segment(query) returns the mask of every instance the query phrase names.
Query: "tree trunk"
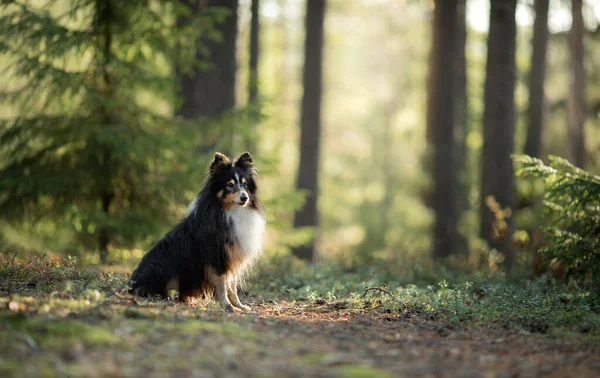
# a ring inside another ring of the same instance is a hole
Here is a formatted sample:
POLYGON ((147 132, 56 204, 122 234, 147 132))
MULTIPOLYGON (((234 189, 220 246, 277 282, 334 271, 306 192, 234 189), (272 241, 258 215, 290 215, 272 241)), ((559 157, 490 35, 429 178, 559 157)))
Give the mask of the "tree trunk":
POLYGON ((490 17, 484 98, 483 133, 484 139, 482 156, 483 160, 481 182, 480 231, 481 237, 487 241, 491 249, 495 249, 504 254, 504 268, 510 271, 515 259, 511 238, 514 227, 515 197, 514 188, 514 172, 511 158, 514 148, 515 120, 515 104, 514 99, 516 67, 515 62, 516 30, 515 14, 517 0, 491 0, 490 17), (511 209, 513 213, 501 219, 507 223, 503 223, 493 215, 501 215, 500 211, 491 200, 493 198, 502 207, 511 209))
MULTIPOLYGON (((466 54, 466 42, 467 38, 466 21, 466 0, 457 0, 456 17, 456 29, 455 48, 456 52, 454 58, 454 72, 455 78, 454 85, 455 111, 454 115, 455 123, 455 138, 457 146, 457 167, 459 172, 464 172, 466 169, 466 158, 467 152, 466 138, 468 131, 468 105, 466 89, 467 85, 466 54)), ((460 207, 463 209, 465 205, 460 207)))
MULTIPOLYGON (((102 36, 103 40, 102 50, 100 54, 101 60, 98 71, 100 75, 99 79, 102 83, 101 87, 104 92, 103 95, 107 98, 111 98, 114 92, 113 83, 110 73, 112 42, 112 30, 111 25, 115 10, 114 5, 110 1, 102 0, 97 0, 96 4, 95 27, 102 36)), ((114 191, 112 187, 111 156, 111 151, 105 146, 100 146, 100 152, 97 156, 99 165, 102 173, 101 186, 99 194, 103 212, 108 219, 110 212, 110 206, 114 197, 114 191)), ((110 242, 110 233, 108 227, 102 221, 98 231, 98 246, 100 253, 100 260, 103 265, 107 262, 108 252, 108 246, 110 242)), ((102 105, 99 110, 102 120, 103 125, 110 125, 114 124, 113 114, 114 110, 102 105)))
MULTIPOLYGON (((249 52, 248 101, 253 107, 251 109, 256 118, 254 119, 259 119, 260 115, 259 90, 259 67, 260 41, 260 0, 251 0, 251 22, 250 29, 249 52)), ((252 131, 246 134, 245 142, 246 150, 256 152, 256 143, 257 139, 255 135, 256 126, 253 124, 251 125, 252 131)))
POLYGON ((584 48, 583 44, 584 32, 584 24, 582 10, 583 0, 572 0, 571 4, 572 8, 572 26, 570 32, 570 39, 569 43, 571 60, 570 76, 569 95, 567 101, 568 133, 568 159, 575 165, 581 168, 585 167, 585 149, 584 128, 586 113, 584 81, 585 81, 584 60, 584 48))
MULTIPOLYGON (((236 44, 238 29, 238 0, 188 0, 187 4, 192 9, 192 17, 209 7, 216 7, 227 8, 229 13, 223 22, 215 25, 215 29, 220 33, 221 39, 217 41, 208 39, 204 39, 198 42, 205 47, 197 52, 197 60, 209 63, 209 68, 205 69, 195 68, 187 74, 179 74, 180 88, 180 94, 183 100, 182 105, 176 113, 186 119, 208 119, 219 116, 235 107, 235 96, 237 61, 236 54, 236 44)), ((233 129, 221 130, 223 138, 227 138, 230 146, 233 142, 233 129)), ((222 151, 228 153, 231 151, 222 151)))
MULTIPOLYGON (((535 0, 534 6, 535 10, 535 15, 534 28, 532 42, 532 49, 531 62, 529 76, 529 100, 527 112, 528 123, 526 140, 524 150, 524 154, 534 157, 539 158, 543 157, 542 135, 544 126, 544 107, 545 100, 544 87, 546 68, 546 55, 548 39, 549 35, 548 24, 549 0, 535 0)), ((533 215, 534 219, 530 227, 527 231, 532 242, 532 257, 533 261, 538 261, 539 257, 535 248, 535 242, 539 237, 539 232, 536 227, 541 220, 542 200, 539 195, 534 194, 533 203, 533 215)))
MULTIPOLYGON (((469 174, 468 157, 468 149, 466 141, 469 130, 467 84, 467 73, 466 50, 467 35, 466 20, 466 0, 458 0, 456 11, 456 31, 454 65, 454 104, 455 108, 454 117, 454 124, 456 167, 458 181, 457 186, 457 217, 460 219, 461 214, 469 209, 469 197, 471 182, 469 174)), ((465 235, 458 234, 458 248, 464 250, 468 249, 468 243, 465 235)))
POLYGON ((249 51, 250 49, 249 60, 249 80, 248 84, 249 96, 248 101, 251 103, 258 101, 258 65, 260 49, 259 38, 259 30, 260 26, 259 17, 260 0, 252 0, 251 5, 251 15, 250 36, 249 51))
POLYGON ((444 258, 456 252, 458 239, 457 234, 457 185, 454 125, 455 120, 454 89, 455 74, 454 65, 457 12, 457 0, 436 0, 433 24, 433 37, 429 94, 428 93, 431 108, 428 114, 431 133, 430 137, 433 148, 432 164, 433 182, 432 206, 435 216, 434 227, 433 254, 434 258, 444 258))
MULTIPOLYGON (((305 29, 306 33, 305 48, 305 59, 303 71, 303 85, 304 91, 301 105, 300 160, 297 183, 297 188, 308 191, 305 205, 295 213, 294 227, 312 227, 316 230, 318 223, 317 205, 318 189, 319 154, 321 119, 322 73, 322 57, 324 34, 325 0, 311 0, 306 3, 305 29)), ((294 249, 294 255, 302 259, 313 261, 315 256, 314 237, 311 243, 294 249)))
MULTIPOLYGON (((107 262, 108 252, 108 246, 110 239, 109 231, 106 227, 102 227, 99 231, 98 238, 99 247, 100 251, 100 259, 102 264, 105 264, 107 262)), ((114 195, 110 193, 103 193, 101 199, 103 212, 108 216, 110 210, 110 206, 114 197, 114 195)))
POLYGON ((528 121, 527 136, 524 151, 524 153, 530 156, 540 158, 542 154, 542 138, 544 106, 544 84, 546 68, 546 59, 547 43, 549 34, 548 27, 548 20, 549 0, 535 0, 535 18, 532 45, 531 65, 529 76, 529 92, 528 121))
POLYGON ((393 151, 395 150, 393 134, 393 127, 396 115, 398 111, 398 105, 399 101, 394 96, 382 110, 382 134, 379 142, 381 154, 381 161, 384 192, 380 206, 381 210, 381 220, 380 227, 381 241, 380 248, 384 249, 388 248, 386 239, 387 231, 394 226, 390 214, 395 193, 394 189, 396 186, 396 175, 395 162, 393 158, 393 151))

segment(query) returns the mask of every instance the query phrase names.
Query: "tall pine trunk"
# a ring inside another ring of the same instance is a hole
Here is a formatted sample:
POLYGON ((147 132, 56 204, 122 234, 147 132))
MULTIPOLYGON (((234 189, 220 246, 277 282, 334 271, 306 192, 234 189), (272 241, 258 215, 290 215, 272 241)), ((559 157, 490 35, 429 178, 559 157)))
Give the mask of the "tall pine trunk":
POLYGON ((249 62, 248 101, 252 103, 257 101, 259 93, 258 68, 260 49, 259 37, 260 23, 260 16, 259 12, 260 6, 260 0, 251 0, 251 19, 250 32, 249 55, 249 62))
MULTIPOLYGON (((99 62, 99 67, 101 86, 106 97, 110 98, 113 91, 113 84, 109 71, 109 67, 111 63, 112 35, 111 25, 115 10, 110 0, 96 0, 95 28, 102 37, 102 49, 99 55, 101 62, 99 62)), ((111 151, 105 146, 100 146, 100 152, 98 155, 98 164, 100 168, 102 179, 99 197, 104 215, 108 219, 110 212, 110 206, 114 197, 114 191, 112 187, 111 156, 111 151)), ((107 221, 103 221, 98 231, 98 245, 100 253, 100 259, 103 264, 107 262, 108 254, 108 246, 110 242, 110 233, 108 227, 102 224, 107 221)), ((103 104, 99 110, 99 114, 102 119, 102 123, 105 127, 113 124, 114 120, 112 114, 114 110, 103 104)))
MULTIPOLYGON (((532 41, 532 48, 530 69, 529 76, 529 100, 527 112, 527 135, 524 150, 524 154, 541 159, 543 153, 542 137, 544 126, 545 95, 544 87, 546 68, 546 54, 549 34, 548 25, 549 0, 535 0, 534 6, 535 10, 535 17, 532 41)), ((528 231, 531 237, 533 247, 533 261, 539 260, 535 247, 538 242, 539 233, 536 229, 535 225, 540 223, 540 219, 542 201, 540 196, 537 195, 533 198, 528 198, 525 200, 533 200, 534 211, 533 212, 534 220, 532 226, 528 231)))
POLYGON ((542 153, 542 140, 544 105, 544 84, 546 69, 546 55, 548 38, 549 34, 548 27, 548 22, 549 0, 535 0, 535 18, 532 45, 531 63, 529 75, 529 101, 527 113, 528 122, 526 143, 525 144, 524 153, 533 157, 541 157, 542 153))
POLYGON ((516 68, 515 63, 516 29, 515 15, 516 11, 516 0, 491 0, 484 98, 483 133, 484 139, 482 157, 483 158, 481 179, 480 230, 481 237, 487 241, 491 249, 496 249, 504 255, 504 269, 511 270, 515 259, 511 238, 514 227, 515 197, 513 164, 511 158, 514 148, 515 120, 515 106, 514 97, 516 68), (512 209, 513 214, 505 214, 504 223, 494 216, 502 214, 495 204, 512 209))
MULTIPOLYGON (((454 123, 456 166, 458 180, 457 187, 457 217, 460 219, 461 214, 469 209, 469 195, 471 184, 469 173, 468 158, 468 149, 466 141, 469 130, 469 120, 467 86, 467 73, 466 50, 467 37, 466 18, 466 0, 458 0, 456 11, 456 29, 454 67, 454 104, 455 108, 454 117, 454 123)), ((458 234, 459 245, 459 249, 467 249, 467 240, 464 235, 458 234)))
POLYGON ((571 4, 572 10, 572 24, 569 43, 571 60, 570 69, 569 95, 567 99, 568 134, 568 159, 575 165, 581 168, 585 167, 585 137, 584 130, 586 106, 585 103, 585 93, 584 48, 583 44, 584 34, 584 24, 582 10, 583 0, 572 0, 571 4))
POLYGON ((388 231, 393 225, 393 221, 391 217, 391 213, 392 205, 395 193, 394 189, 396 186, 396 175, 395 162, 393 158, 393 151, 395 150, 393 132, 395 117, 398 111, 398 101, 396 96, 393 96, 391 100, 385 106, 382 110, 382 130, 379 148, 381 151, 381 162, 383 178, 383 185, 384 191, 380 205, 381 211, 381 220, 380 225, 381 241, 380 248, 384 249, 388 249, 386 238, 388 231))
MULTIPOLYGON (((253 108, 259 106, 259 67, 260 45, 260 0, 251 0, 251 20, 250 27, 249 50, 249 56, 248 67, 249 71, 248 82, 248 103, 252 105, 254 114, 260 116, 260 108, 253 108)), ((256 152, 256 139, 254 130, 257 128, 252 124, 252 132, 246 134, 245 142, 246 150, 256 152)))
MULTIPOLYGON (((455 111, 454 115, 455 123, 454 127, 455 133, 457 164, 457 168, 461 176, 466 172, 466 163, 467 151, 466 138, 468 131, 468 99, 466 90, 467 86, 466 51, 467 30, 466 29, 466 0, 457 0, 456 17, 456 28, 454 66, 454 99, 455 111)), ((461 189, 467 191, 468 183, 461 179, 460 185, 461 189)), ((461 209, 466 205, 462 204, 461 209)))
POLYGON ((434 225, 433 254, 434 258, 444 258, 456 252, 458 239, 457 228, 457 175, 454 126, 455 119, 454 86, 455 77, 454 66, 455 46, 457 15, 457 0, 436 0, 433 24, 433 39, 430 62, 429 103, 431 108, 428 112, 430 137, 433 148, 432 164, 433 182, 433 190, 431 203, 435 218, 434 225))
MULTIPOLYGON (((322 70, 322 61, 324 34, 325 0, 312 0, 306 2, 305 30, 306 34, 305 45, 305 59, 303 71, 303 85, 304 91, 301 106, 300 161, 296 188, 307 191, 306 204, 299 210, 295 213, 294 228, 307 227, 318 228, 318 214, 317 210, 318 190, 319 157, 321 125, 322 70)), ((310 244, 298 247, 293 250, 294 255, 302 259, 313 261, 315 256, 315 240, 314 237, 310 244)))
MULTIPOLYGON (((237 68, 236 45, 238 30, 238 0, 188 0, 187 3, 195 17, 209 7, 219 7, 228 9, 228 14, 223 22, 215 25, 215 29, 222 37, 216 40, 206 38, 198 41, 204 48, 198 49, 197 60, 209 64, 207 69, 195 68, 187 74, 179 74, 180 91, 183 101, 177 113, 184 118, 192 120, 199 119, 210 119, 221 115, 235 107, 236 72, 237 68)), ((221 130, 221 138, 226 138, 230 149, 233 143, 234 130, 232 129, 221 130)), ((228 154, 232 151, 222 151, 228 154)))

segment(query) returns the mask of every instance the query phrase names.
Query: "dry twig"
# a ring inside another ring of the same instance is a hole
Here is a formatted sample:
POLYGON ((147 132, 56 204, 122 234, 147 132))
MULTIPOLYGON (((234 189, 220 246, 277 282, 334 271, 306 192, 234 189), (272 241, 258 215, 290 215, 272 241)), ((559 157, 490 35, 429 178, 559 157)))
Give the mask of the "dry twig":
POLYGON ((361 299, 365 297, 368 292, 373 291, 378 291, 382 293, 384 293, 390 296, 395 301, 397 301, 397 299, 393 294, 393 293, 386 289, 380 286, 376 287, 367 287, 365 291, 361 297, 360 296, 361 299))

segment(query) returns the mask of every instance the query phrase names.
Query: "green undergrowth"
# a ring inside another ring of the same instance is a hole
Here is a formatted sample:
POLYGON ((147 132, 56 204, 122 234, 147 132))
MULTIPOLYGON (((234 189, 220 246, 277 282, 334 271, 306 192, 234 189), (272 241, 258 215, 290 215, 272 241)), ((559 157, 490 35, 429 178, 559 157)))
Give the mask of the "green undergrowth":
POLYGON ((275 260, 264 265, 253 287, 265 296, 275 298, 286 298, 293 301, 336 304, 340 307, 388 313, 391 317, 444 322, 456 326, 476 326, 499 327, 532 333, 558 336, 566 334, 600 340, 600 293, 595 288, 580 286, 573 282, 560 282, 548 275, 533 279, 517 279, 498 276, 485 278, 480 274, 473 275, 471 281, 462 276, 458 279, 442 267, 419 267, 408 274, 420 284, 407 283, 401 274, 393 275, 385 264, 368 266, 360 268, 334 261, 327 264, 305 265, 296 262, 275 260), (439 281, 432 280, 437 273, 439 281))
MULTIPOLYGON (((283 300, 294 303, 328 305, 332 308, 378 314, 397 320, 433 321, 456 326, 473 326, 498 327, 538 334, 556 336, 566 334, 593 340, 600 340, 600 295, 597 290, 572 283, 559 282, 547 276, 536 279, 509 280, 497 277, 487 278, 473 275, 473 281, 453 279, 443 268, 421 268, 421 272, 412 272, 412 278, 419 284, 407 283, 404 273, 394 275, 387 264, 359 266, 338 261, 331 261, 313 265, 304 264, 288 257, 277 257, 264 262, 250 278, 246 290, 254 299, 277 303, 283 300), (440 278, 437 282, 432 279, 437 274, 440 278)), ((75 260, 46 256, 22 260, 0 254, 0 307, 18 312, 47 316, 101 319, 160 319, 178 322, 206 317, 206 311, 218 313, 220 308, 213 302, 207 302, 196 307, 165 301, 138 300, 133 307, 121 299, 127 288, 127 275, 80 268, 75 260)))
POLYGON ((0 289, 9 293, 13 292, 58 293, 62 296, 74 298, 84 296, 97 296, 103 293, 121 292, 127 290, 127 275, 117 274, 86 268, 79 265, 76 257, 61 258, 60 256, 45 253, 40 256, 21 257, 15 253, 10 255, 0 252, 0 289))

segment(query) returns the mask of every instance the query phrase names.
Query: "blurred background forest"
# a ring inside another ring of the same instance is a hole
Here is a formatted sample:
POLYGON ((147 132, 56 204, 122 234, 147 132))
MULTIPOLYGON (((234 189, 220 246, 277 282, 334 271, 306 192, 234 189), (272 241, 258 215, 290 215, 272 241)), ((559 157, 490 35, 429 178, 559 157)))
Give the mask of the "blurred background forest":
POLYGON ((260 171, 261 190, 268 221, 267 254, 319 261, 338 258, 351 264, 383 263, 390 268, 430 266, 434 261, 449 261, 457 269, 491 273, 510 270, 531 275, 543 265, 566 263, 567 271, 598 275, 598 206, 600 118, 600 0, 204 0, 200 1, 116 0, 2 1, 0 16, 0 102, 0 241, 4 249, 73 255, 88 263, 116 263, 136 259, 183 215, 190 201, 201 188, 208 163, 215 150, 234 155, 250 150, 260 171), (553 169, 546 165, 549 155, 562 156, 589 174, 555 158, 553 169), (521 158, 515 164, 510 156, 526 154, 542 161, 521 158), (536 179, 514 177, 518 167, 522 176, 543 176, 536 179))

